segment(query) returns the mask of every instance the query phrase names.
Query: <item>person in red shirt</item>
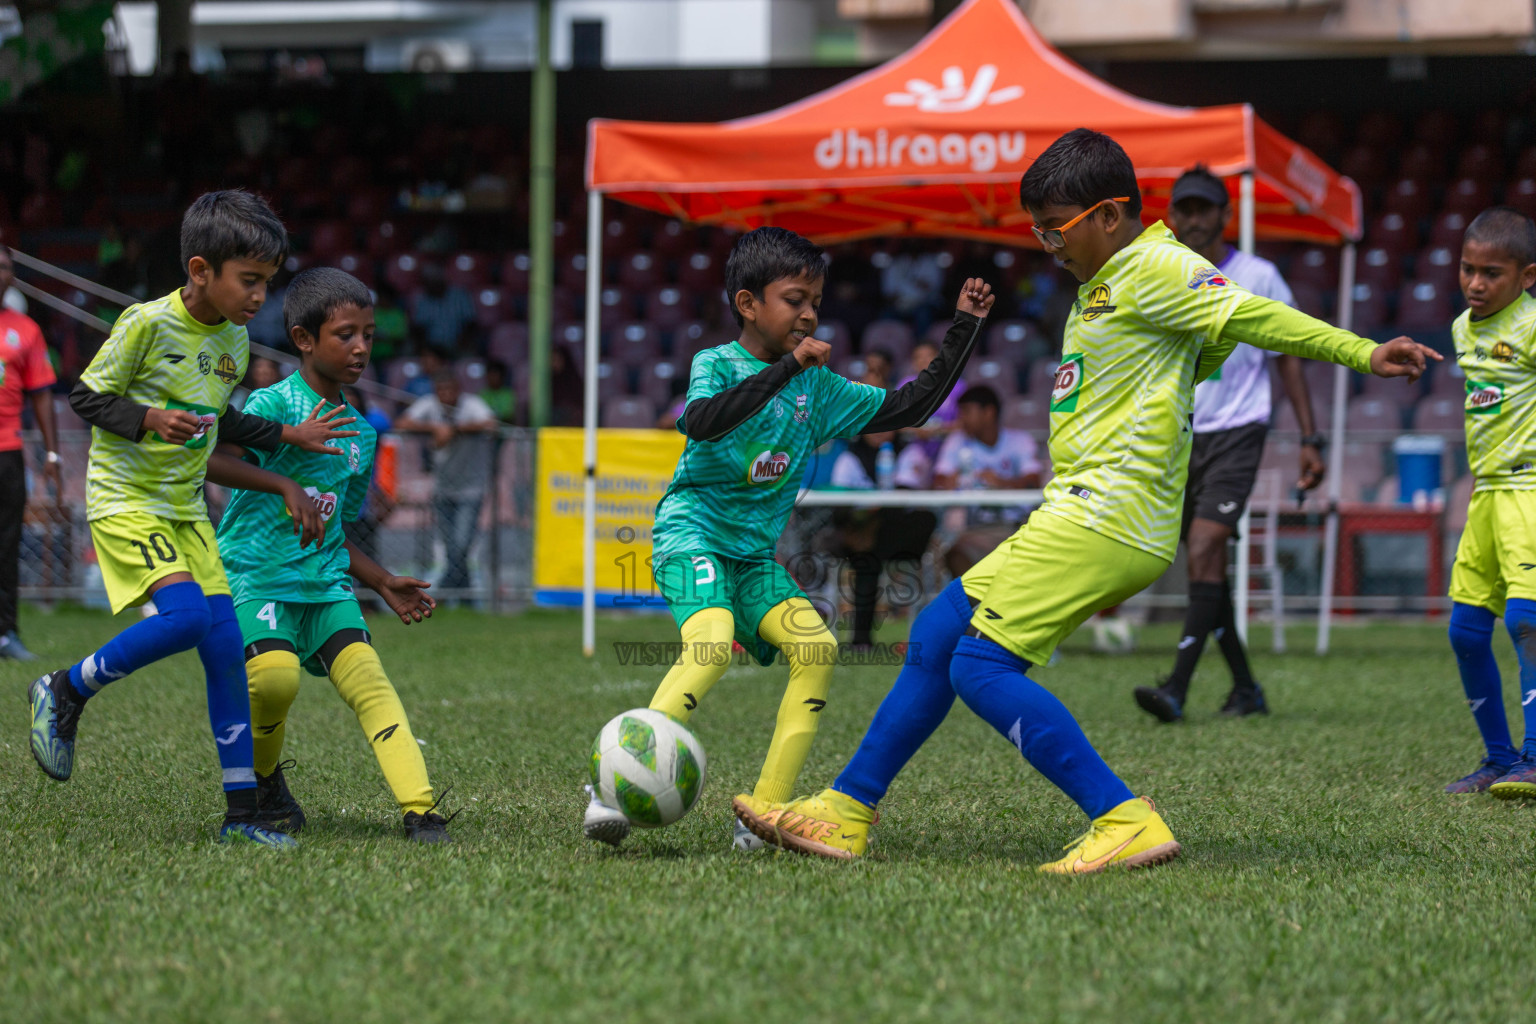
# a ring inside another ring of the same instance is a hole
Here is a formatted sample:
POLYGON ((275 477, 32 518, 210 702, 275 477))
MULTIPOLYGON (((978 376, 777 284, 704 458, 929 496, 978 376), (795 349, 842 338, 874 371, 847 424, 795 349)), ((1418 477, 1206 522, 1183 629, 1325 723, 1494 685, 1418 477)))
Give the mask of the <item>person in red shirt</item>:
MULTIPOLYGON (((30 397, 46 453, 38 478, 51 484, 57 501, 62 496, 61 468, 50 388, 56 380, 38 323, 23 314, 0 307, 0 659, 32 660, 36 657, 22 643, 17 634, 18 574, 19 548, 26 497, 21 421, 25 398, 30 397)), ((0 243, 0 296, 9 289, 15 275, 10 249, 0 243)))

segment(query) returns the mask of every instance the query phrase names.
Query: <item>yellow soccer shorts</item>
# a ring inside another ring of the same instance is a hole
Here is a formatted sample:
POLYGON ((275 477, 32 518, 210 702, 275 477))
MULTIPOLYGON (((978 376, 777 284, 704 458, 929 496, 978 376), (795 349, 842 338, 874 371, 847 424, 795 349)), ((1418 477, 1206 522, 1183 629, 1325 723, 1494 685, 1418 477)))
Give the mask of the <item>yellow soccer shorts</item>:
POLYGON ((1458 546, 1451 574, 1450 597, 1456 602, 1485 608, 1502 617, 1507 598, 1536 600, 1536 491, 1475 490, 1471 497, 1466 525, 1458 546))
POLYGON ((1111 539, 1043 510, 1037 510, 1012 536, 963 575, 962 584, 968 596, 978 601, 972 623, 981 633, 1028 662, 1043 666, 1057 647, 1095 612, 1118 604, 1146 588, 1170 566, 1168 560, 1111 539))
POLYGON ((91 521, 90 528, 95 550, 113 613, 145 603, 150 588, 156 581, 177 573, 189 573, 207 595, 231 595, 231 590, 222 565, 211 524, 206 521, 174 521, 146 513, 124 512, 91 521))

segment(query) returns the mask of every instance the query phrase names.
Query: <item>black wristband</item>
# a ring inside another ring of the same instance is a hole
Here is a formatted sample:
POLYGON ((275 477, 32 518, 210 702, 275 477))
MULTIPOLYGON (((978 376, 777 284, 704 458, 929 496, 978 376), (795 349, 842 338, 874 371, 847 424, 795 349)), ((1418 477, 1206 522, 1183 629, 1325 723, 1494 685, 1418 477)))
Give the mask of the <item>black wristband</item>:
POLYGON ((1303 436, 1300 440, 1301 446, 1307 446, 1317 448, 1320 450, 1326 447, 1327 443, 1327 436, 1321 432, 1303 436))

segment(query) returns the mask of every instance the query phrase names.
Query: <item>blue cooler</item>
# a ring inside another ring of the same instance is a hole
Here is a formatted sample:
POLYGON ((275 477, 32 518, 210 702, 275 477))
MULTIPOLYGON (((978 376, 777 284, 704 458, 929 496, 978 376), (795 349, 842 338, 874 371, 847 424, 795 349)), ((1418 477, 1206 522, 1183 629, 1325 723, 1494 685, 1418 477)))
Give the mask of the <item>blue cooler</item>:
POLYGON ((1396 460, 1399 484, 1398 502, 1421 508, 1431 504, 1443 504, 1444 494, 1441 475, 1445 442, 1443 437, 1436 435, 1409 435, 1399 436, 1392 445, 1396 460))

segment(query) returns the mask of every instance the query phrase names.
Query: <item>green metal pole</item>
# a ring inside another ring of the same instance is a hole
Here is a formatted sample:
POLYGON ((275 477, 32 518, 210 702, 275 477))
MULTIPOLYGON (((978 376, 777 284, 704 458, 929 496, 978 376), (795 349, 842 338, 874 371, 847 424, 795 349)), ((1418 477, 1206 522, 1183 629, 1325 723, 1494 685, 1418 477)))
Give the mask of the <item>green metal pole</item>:
POLYGON ((553 0, 539 0, 537 12, 538 27, 537 52, 531 92, 530 230, 530 291, 528 299, 530 372, 529 379, 530 425, 536 428, 546 426, 549 415, 549 357, 552 329, 552 291, 554 280, 553 232, 555 172, 555 80, 551 60, 551 25, 553 0))

